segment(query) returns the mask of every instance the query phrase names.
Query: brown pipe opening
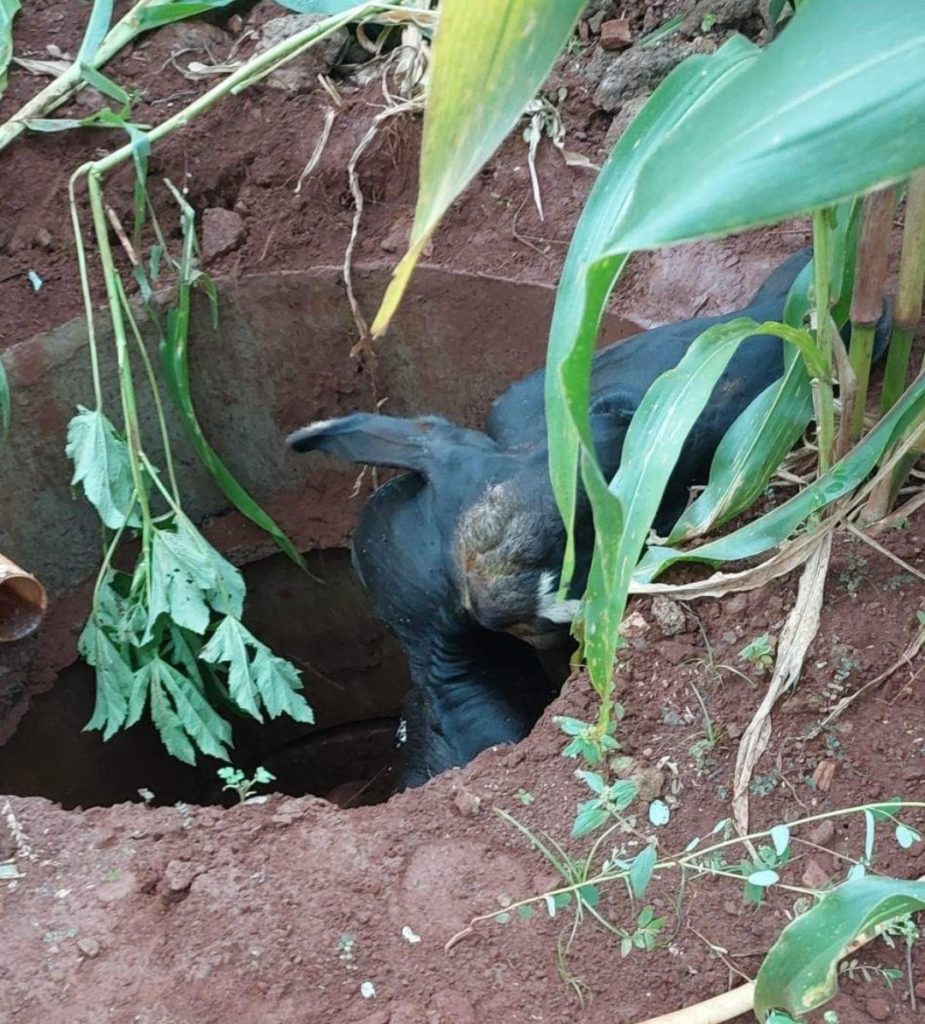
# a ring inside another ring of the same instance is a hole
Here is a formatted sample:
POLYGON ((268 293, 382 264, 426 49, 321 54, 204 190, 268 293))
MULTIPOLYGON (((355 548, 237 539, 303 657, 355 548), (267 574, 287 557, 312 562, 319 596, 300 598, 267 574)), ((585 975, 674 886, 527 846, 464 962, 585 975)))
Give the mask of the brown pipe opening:
POLYGON ((47 597, 44 587, 35 577, 20 568, 4 556, 0 554, 0 642, 9 642, 19 640, 31 634, 37 629, 44 617, 47 607, 47 597))

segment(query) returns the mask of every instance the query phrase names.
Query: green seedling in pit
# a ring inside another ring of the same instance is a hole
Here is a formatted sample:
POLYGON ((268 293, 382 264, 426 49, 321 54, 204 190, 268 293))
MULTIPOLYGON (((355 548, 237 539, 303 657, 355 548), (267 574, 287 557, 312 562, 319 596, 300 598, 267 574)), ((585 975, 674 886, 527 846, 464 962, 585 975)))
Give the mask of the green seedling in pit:
POLYGON ((242 770, 229 766, 217 769, 217 774, 224 784, 222 789, 236 792, 241 804, 253 799, 254 792, 258 787, 265 786, 274 781, 276 777, 262 766, 257 768, 252 777, 247 778, 242 770))
POLYGON ((740 659, 751 663, 762 673, 773 666, 776 647, 776 640, 772 639, 769 632, 756 637, 742 648, 739 653, 740 659))

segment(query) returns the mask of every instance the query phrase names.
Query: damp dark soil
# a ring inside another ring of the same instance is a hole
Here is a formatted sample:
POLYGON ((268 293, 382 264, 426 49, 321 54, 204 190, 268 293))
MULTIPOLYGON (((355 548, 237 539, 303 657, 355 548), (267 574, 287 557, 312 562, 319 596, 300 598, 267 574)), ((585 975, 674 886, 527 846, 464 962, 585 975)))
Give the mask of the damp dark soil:
MULTIPOLYGON (((249 588, 277 590, 254 630, 301 665, 324 729, 252 747, 250 768, 266 761, 292 793, 241 806, 199 805, 228 798, 159 759, 150 738, 135 730, 105 748, 96 734, 79 734, 89 700, 89 679, 80 668, 39 698, 0 758, 0 808, 0 1021, 4 1024, 226 1024, 322 1024, 480 1024, 487 1021, 626 1024, 706 998, 751 978, 793 907, 794 894, 776 890, 762 906, 747 905, 735 880, 690 877, 679 900, 678 879, 664 872, 646 898, 668 922, 655 951, 621 958, 619 938, 586 921, 560 957, 570 917, 480 923, 447 952, 445 944, 475 916, 558 884, 548 862, 493 811, 498 807, 581 856, 591 843, 568 839, 577 803, 586 797, 553 716, 594 717, 594 698, 584 676, 574 678, 523 744, 485 752, 471 765, 377 806, 338 808, 381 771, 403 684, 402 666, 366 624, 349 631, 357 607, 343 605, 336 634, 288 613, 278 567, 250 568, 249 588), (360 714, 338 720, 336 691, 348 686, 368 698, 360 714), (154 792, 153 807, 140 803, 139 787, 154 792)), ((925 705, 921 693, 922 657, 900 658, 918 632, 925 591, 920 578, 847 534, 838 536, 820 630, 799 683, 774 712, 772 741, 752 780, 751 819, 754 828, 889 797, 921 798, 925 778, 925 705), (826 730, 805 739, 836 701, 891 670, 826 730)), ((185 184, 196 210, 225 209, 241 220, 234 247, 210 260, 209 272, 236 275, 341 263, 354 214, 345 165, 382 103, 378 83, 338 75, 343 104, 317 169, 294 191, 324 123, 328 101, 320 87, 291 97, 262 86, 228 102, 156 149, 151 166, 155 205, 166 221, 172 216, 161 177, 185 184)), ((642 809, 620 841, 630 854, 653 837, 663 852, 680 850, 728 816, 737 742, 762 698, 766 678, 739 653, 752 638, 779 632, 797 590, 794 576, 750 594, 690 603, 677 633, 665 637, 648 601, 633 602, 642 619, 619 667, 622 745, 672 812, 669 822, 656 830, 642 809)), ((121 140, 89 132, 23 137, 0 157, 0 349, 79 315, 80 301, 65 201, 67 177, 78 164, 121 140)), ((537 160, 546 220, 533 207, 524 142, 515 132, 453 210, 426 257, 431 264, 553 284, 592 175, 569 166, 544 142, 537 160)), ((746 298, 771 266, 809 239, 801 222, 722 241, 693 245, 635 259, 614 301, 620 312, 643 325, 732 307, 746 298)), ((111 75, 139 91, 137 119, 154 123, 207 87, 177 71, 191 60, 223 61, 245 31, 279 12, 265 0, 235 23, 153 33, 111 64, 111 75)), ((397 117, 381 133, 358 167, 367 204, 356 247, 359 263, 392 263, 402 248, 413 210, 420 124, 397 117)), ((842 1023, 918 1020, 913 994, 925 981, 925 954, 877 941, 857 956, 869 971, 850 970, 832 1007, 842 1023), (900 970, 899 980, 886 981, 881 967, 900 970)), ((577 50, 561 62, 546 90, 567 89, 562 108, 569 146, 599 164, 628 111, 601 107, 600 80, 616 56, 601 53, 592 23, 577 50)), ((833 880, 863 849, 863 825, 854 817, 815 832, 787 870, 787 881, 814 886, 833 880)), ((74 53, 88 8, 79 0, 34 0, 16 20, 16 52, 45 57, 48 43, 74 53)), ((923 843, 902 852, 886 830, 877 840, 876 867, 905 878, 925 874, 923 843)), ((921 574, 925 569, 925 517, 918 515, 880 541, 921 574)), ((623 7, 637 37, 689 3, 630 0, 623 7)), ((26 71, 14 68, 0 114, 7 117, 38 85, 26 71)), ((605 893, 601 910, 622 928, 638 913, 619 886, 605 893)), ((107 192, 116 213, 129 218, 129 170, 114 175, 107 192)), ((718 29, 682 43, 710 49, 726 34, 718 29)), ((86 114, 96 101, 88 93, 73 109, 86 114)))

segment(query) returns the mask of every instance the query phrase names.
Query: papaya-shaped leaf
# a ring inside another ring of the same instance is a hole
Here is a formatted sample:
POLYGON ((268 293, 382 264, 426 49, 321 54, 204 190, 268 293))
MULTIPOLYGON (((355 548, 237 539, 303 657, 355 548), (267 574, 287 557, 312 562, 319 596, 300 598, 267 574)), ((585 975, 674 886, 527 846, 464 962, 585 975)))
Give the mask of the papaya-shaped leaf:
POLYGON ((221 622, 199 655, 200 660, 213 664, 225 664, 228 668, 229 695, 232 701, 258 721, 263 721, 259 705, 258 692, 250 671, 247 642, 251 635, 237 619, 227 615, 221 622))
POLYGON ((91 719, 84 727, 84 731, 101 730, 104 741, 109 739, 124 725, 128 712, 128 700, 133 688, 134 680, 132 668, 104 630, 92 616, 86 624, 78 641, 78 651, 96 671, 96 697, 94 709, 91 719))
POLYGON ((790 499, 754 521, 728 535, 686 551, 655 545, 648 549, 633 577, 636 582, 649 583, 673 564, 691 561, 714 565, 752 557, 780 545, 811 515, 852 491, 864 481, 883 455, 925 410, 925 377, 918 377, 901 399, 890 411, 850 452, 819 478, 790 499))
POLYGON ((257 649, 251 665, 257 689, 260 694, 269 717, 273 719, 285 714, 295 720, 308 723, 314 723, 314 714, 301 693, 302 685, 298 672, 292 664, 285 660, 276 656, 264 645, 254 640, 257 649))
POLYGON ((439 24, 435 36, 424 121, 417 202, 409 249, 397 267, 372 328, 374 335, 384 331, 395 310, 421 252, 442 216, 520 119, 528 102, 534 98, 575 26, 586 0, 494 0, 480 5, 469 0, 441 0, 439 24))
POLYGON ((296 669, 286 661, 275 656, 235 618, 227 616, 219 625, 212 637, 199 654, 201 660, 214 664, 227 664, 229 695, 236 704, 257 720, 262 722, 264 712, 272 718, 286 714, 298 721, 313 722, 313 713, 300 692, 302 685, 296 669), (249 650, 255 651, 251 660, 249 650))
MULTIPOLYGON (((66 452, 75 465, 71 485, 82 484, 86 497, 97 510, 104 524, 111 529, 120 529, 125 525, 133 503, 134 489, 128 445, 101 411, 78 407, 79 411, 68 425, 66 452)), ((140 521, 134 513, 129 520, 129 525, 140 526, 140 521)))
POLYGON ((209 544, 184 514, 175 516, 174 528, 162 527, 155 530, 152 542, 149 600, 149 617, 146 640, 150 639, 160 616, 165 614, 180 626, 200 635, 206 631, 210 618, 210 607, 221 614, 240 617, 246 588, 240 573, 209 544))
POLYGON ((171 698, 178 719, 184 731, 190 739, 204 754, 224 760, 228 759, 227 747, 231 742, 231 727, 206 700, 194 682, 184 676, 173 666, 159 658, 155 658, 145 667, 153 684, 156 679, 171 698))
POLYGON ((159 677, 150 675, 150 704, 152 720, 164 745, 170 754, 186 764, 196 765, 196 753, 183 725, 161 683, 159 677))
POLYGON ((14 17, 21 7, 20 0, 0 0, 0 98, 6 88, 8 68, 13 54, 12 28, 14 17))
POLYGON ((843 883, 824 896, 817 904, 786 927, 765 958, 757 974, 754 998, 754 1012, 759 1022, 764 1022, 770 1010, 781 1010, 795 1017, 800 1017, 822 1005, 836 993, 839 962, 852 942, 860 935, 899 917, 925 908, 925 882, 868 876, 843 883))
POLYGON ((925 164, 925 132, 921 131, 925 106, 925 6, 901 0, 817 0, 800 6, 785 32, 724 80, 709 98, 675 123, 670 131, 646 138, 633 188, 615 193, 608 220, 609 252, 631 252, 777 221, 865 192, 880 183, 899 180, 925 164), (684 166, 686 188, 675 189, 677 168, 684 166), (826 61, 815 59, 824 40, 826 61))

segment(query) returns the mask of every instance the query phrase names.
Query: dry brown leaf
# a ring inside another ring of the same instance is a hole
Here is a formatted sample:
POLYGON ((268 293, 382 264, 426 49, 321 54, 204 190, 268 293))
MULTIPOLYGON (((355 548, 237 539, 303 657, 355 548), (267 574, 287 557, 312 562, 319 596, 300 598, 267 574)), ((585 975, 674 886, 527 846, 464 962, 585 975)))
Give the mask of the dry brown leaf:
POLYGON ((829 530, 817 543, 815 550, 809 556, 799 584, 797 599, 788 617, 779 639, 774 670, 765 696, 743 736, 738 752, 733 785, 733 815, 737 830, 742 836, 748 833, 749 808, 748 791, 755 765, 768 746, 771 734, 770 714, 780 695, 795 684, 800 674, 807 651, 818 630, 826 578, 832 547, 832 534, 829 530))

